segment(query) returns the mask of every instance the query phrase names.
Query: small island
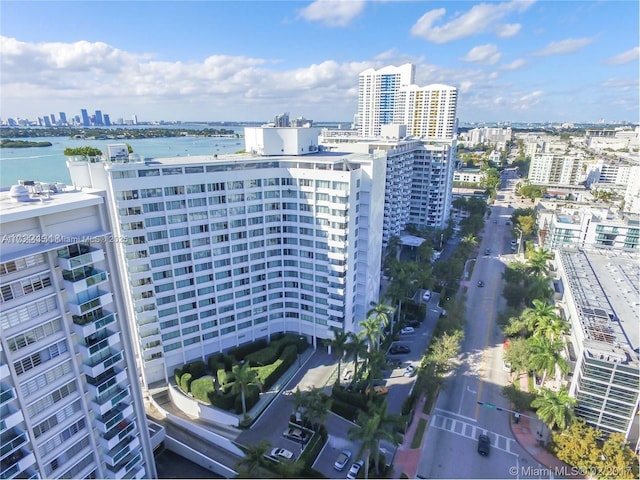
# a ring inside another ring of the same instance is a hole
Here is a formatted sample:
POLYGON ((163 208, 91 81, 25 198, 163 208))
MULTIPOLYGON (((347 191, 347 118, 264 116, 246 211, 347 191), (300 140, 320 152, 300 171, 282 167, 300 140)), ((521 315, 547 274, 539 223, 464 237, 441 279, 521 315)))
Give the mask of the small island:
POLYGON ((47 141, 39 142, 20 140, 6 139, 0 140, 0 148, 20 148, 43 147, 48 147, 52 146, 52 143, 47 141))

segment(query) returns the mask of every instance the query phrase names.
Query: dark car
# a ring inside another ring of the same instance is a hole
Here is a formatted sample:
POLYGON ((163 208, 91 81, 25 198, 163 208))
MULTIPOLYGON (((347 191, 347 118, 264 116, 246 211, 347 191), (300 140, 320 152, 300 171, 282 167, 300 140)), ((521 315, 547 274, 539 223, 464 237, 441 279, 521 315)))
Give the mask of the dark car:
POLYGON ((477 450, 479 454, 483 456, 487 456, 489 455, 490 447, 490 441, 489 437, 485 434, 481 434, 478 439, 478 445, 477 450))
POLYGON ((420 321, 419 321, 415 319, 412 319, 407 322, 408 326, 410 326, 414 328, 416 328, 420 326, 420 321))
POLYGON ((477 286, 480 287, 484 287, 484 282, 482 281, 478 281, 477 286))
POLYGON ((409 347, 404 345, 394 345, 390 348, 389 353, 391 354, 395 354, 393 355, 400 354, 407 354, 411 351, 409 347))

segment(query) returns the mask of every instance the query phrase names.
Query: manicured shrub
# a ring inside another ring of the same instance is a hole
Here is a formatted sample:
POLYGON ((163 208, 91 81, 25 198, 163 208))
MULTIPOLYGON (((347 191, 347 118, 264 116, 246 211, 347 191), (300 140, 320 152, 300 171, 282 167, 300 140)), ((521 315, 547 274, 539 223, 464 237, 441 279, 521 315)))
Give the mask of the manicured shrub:
POLYGON ((220 368, 224 368, 223 357, 224 356, 220 353, 216 353, 209 356, 207 360, 207 364, 210 372, 215 372, 220 368), (217 366, 222 363, 222 367, 217 366))
POLYGON ((357 416, 359 410, 358 408, 343 401, 338 399, 334 398, 332 402, 330 407, 331 411, 344 418, 351 421, 355 420, 357 416))
POLYGON ((349 392, 345 390, 341 385, 335 385, 332 390, 332 397, 343 402, 347 404, 363 410, 367 410, 367 404, 369 400, 365 394, 360 392, 349 392))
POLYGON ((207 368, 205 363, 201 360, 197 360, 188 364, 188 372, 192 374, 193 379, 199 378, 207 374, 207 368))
MULTIPOLYGON (((246 408, 248 412, 258 401, 260 393, 259 389, 254 385, 249 385, 245 391, 245 398, 246 408)), ((234 404, 235 410, 237 414, 243 414, 242 405, 242 397, 239 392, 236 396, 234 404)))
POLYGON ((247 355, 258 351, 262 349, 267 347, 267 343, 266 339, 260 339, 253 342, 250 342, 231 349, 228 352, 228 354, 233 356, 240 362, 244 360, 247 355))
POLYGON ((211 394, 216 392, 213 385, 213 379, 210 377, 202 377, 197 379, 192 380, 190 388, 191 388, 191 392, 194 398, 206 403, 211 403, 211 394))
POLYGON ((182 389, 185 393, 189 393, 190 391, 190 386, 192 378, 192 376, 190 373, 186 373, 181 376, 180 383, 180 385, 182 389))
POLYGON ((234 408, 236 394, 226 394, 222 395, 218 394, 212 394, 210 400, 213 405, 218 408, 225 410, 230 411, 234 408))
POLYGON ((175 368, 174 371, 174 379, 177 386, 180 386, 180 379, 183 373, 181 369, 179 368, 175 368))
POLYGON ((274 346, 270 346, 255 352, 249 354, 245 356, 245 361, 249 362, 250 366, 254 367, 263 366, 274 363, 279 357, 279 353, 274 346))

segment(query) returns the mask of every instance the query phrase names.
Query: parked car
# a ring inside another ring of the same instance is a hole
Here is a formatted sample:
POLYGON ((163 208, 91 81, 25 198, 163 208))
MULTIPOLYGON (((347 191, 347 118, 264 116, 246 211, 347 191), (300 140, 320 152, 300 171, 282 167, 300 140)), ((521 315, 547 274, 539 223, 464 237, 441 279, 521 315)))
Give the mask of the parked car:
POLYGON ((356 479, 364 463, 363 459, 353 464, 350 469, 348 473, 346 478, 350 480, 356 479))
POLYGON ((411 334, 415 332, 415 330, 413 327, 409 326, 408 326, 406 327, 405 327, 400 330, 400 334, 411 334))
POLYGON ((350 459, 352 455, 351 451, 346 450, 342 450, 344 451, 341 451, 336 460, 334 464, 334 468, 339 471, 342 471, 346 466, 350 459))
POLYGON ((353 377, 353 371, 351 370, 346 370, 344 373, 343 377, 343 381, 350 381, 353 377))
POLYGON ((389 353, 394 355, 401 354, 407 354, 411 351, 409 347, 404 345, 394 345, 390 348, 389 353))
POLYGON ((422 298, 424 302, 429 302, 429 301, 431 297, 431 292, 430 290, 426 290, 424 293, 422 298))
POLYGON ((490 441, 489 437, 485 434, 481 434, 478 439, 478 443, 477 450, 479 454, 483 456, 487 456, 489 455, 490 447, 490 441))
POLYGON ((479 282, 478 280, 477 286, 480 287, 484 287, 484 282, 480 280, 479 282))
POLYGON ((290 451, 283 448, 273 448, 271 451, 270 455, 275 458, 278 459, 291 460, 293 457, 293 453, 290 451))
POLYGON ((411 365, 410 365, 406 367, 403 374, 404 377, 411 377, 415 375, 417 370, 415 366, 411 365))
POLYGON ((284 432, 283 431, 283 436, 292 440, 300 442, 305 443, 309 440, 310 434, 299 428, 291 427, 284 432))
POLYGON ((487 256, 488 256, 492 253, 491 252, 490 248, 486 248, 488 249, 485 249, 484 255, 487 256))
POLYGON ((518 242, 518 241, 514 239, 514 240, 511 241, 511 246, 517 246, 518 242))
MULTIPOLYGON (((373 390, 376 395, 386 395, 388 392, 388 388, 385 386, 380 386, 382 385, 378 386, 373 386, 373 390)), ((370 390, 366 388, 365 393, 365 395, 369 395, 370 390)))

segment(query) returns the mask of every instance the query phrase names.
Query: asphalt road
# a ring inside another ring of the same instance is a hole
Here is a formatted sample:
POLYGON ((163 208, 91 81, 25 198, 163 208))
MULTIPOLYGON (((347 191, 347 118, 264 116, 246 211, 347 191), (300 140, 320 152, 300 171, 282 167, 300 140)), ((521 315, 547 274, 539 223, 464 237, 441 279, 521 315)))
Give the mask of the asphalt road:
POLYGON ((521 448, 512 436, 509 424, 511 420, 508 413, 478 405, 478 400, 508 409, 508 402, 501 394, 501 388, 508 383, 508 373, 504 371, 502 364, 502 335, 495 322, 497 314, 503 304, 501 275, 507 262, 515 256, 510 252, 511 227, 504 224, 511 212, 506 206, 508 199, 506 195, 503 202, 496 203, 486 226, 473 274, 468 283, 467 302, 467 320, 459 367, 445 383, 438 398, 425 439, 417 475, 426 478, 515 478, 508 470, 514 467, 541 466, 521 448), (490 455, 485 458, 477 453, 477 438, 482 433, 488 434, 492 443, 490 455), (490 255, 483 256, 485 249, 490 249, 490 255), (484 288, 477 285, 479 280, 484 281, 484 288))

